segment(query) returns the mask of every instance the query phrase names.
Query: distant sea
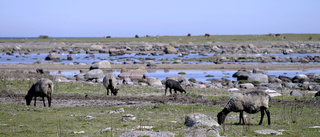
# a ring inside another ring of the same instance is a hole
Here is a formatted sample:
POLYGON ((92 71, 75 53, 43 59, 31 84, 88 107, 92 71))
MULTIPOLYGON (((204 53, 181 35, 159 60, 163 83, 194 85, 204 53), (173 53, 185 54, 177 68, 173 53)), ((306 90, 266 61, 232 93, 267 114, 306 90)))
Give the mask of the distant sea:
MULTIPOLYGON (((50 37, 50 39, 70 39, 75 38, 73 39, 80 38, 104 38, 102 37, 50 37)), ((40 37, 0 37, 0 39, 37 39, 40 37)))

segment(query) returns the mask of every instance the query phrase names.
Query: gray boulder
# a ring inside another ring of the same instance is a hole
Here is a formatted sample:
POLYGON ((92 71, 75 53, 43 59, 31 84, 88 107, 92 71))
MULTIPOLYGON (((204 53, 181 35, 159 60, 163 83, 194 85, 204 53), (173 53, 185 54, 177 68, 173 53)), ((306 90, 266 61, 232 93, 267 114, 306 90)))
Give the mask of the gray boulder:
POLYGON ((183 137, 220 137, 219 131, 217 129, 213 128, 191 128, 189 129, 183 133, 183 137))
POLYGON ((172 46, 166 46, 164 52, 167 54, 176 54, 177 52, 176 48, 175 48, 172 46))
POLYGON ((238 71, 234 73, 232 77, 236 77, 238 81, 239 80, 247 80, 248 78, 251 74, 252 73, 246 70, 238 70, 238 71))
POLYGON ((280 75, 278 78, 284 82, 291 82, 292 80, 293 79, 287 76, 280 75))
POLYGON ((238 85, 241 87, 239 88, 248 89, 253 89, 254 87, 255 86, 251 83, 246 83, 238 85))
POLYGON ((86 81, 90 80, 99 79, 103 79, 104 75, 103 71, 100 69, 95 69, 90 71, 84 75, 85 80, 88 80, 86 81))
POLYGON ((175 76, 170 76, 166 77, 166 81, 168 79, 172 79, 177 81, 181 83, 183 85, 190 85, 190 83, 187 77, 183 75, 173 75, 175 76))
POLYGON ((67 60, 73 60, 73 59, 72 55, 67 55, 67 60))
POLYGON ((299 83, 308 82, 309 80, 308 76, 303 74, 300 74, 296 75, 296 76, 292 78, 292 82, 295 83, 299 83))
POLYGON ((162 87, 162 84, 160 80, 156 78, 152 77, 147 77, 147 81, 148 85, 152 86, 161 87, 162 87))
POLYGON ((257 81, 261 83, 268 83, 269 81, 269 79, 267 75, 265 74, 254 74, 256 75, 251 75, 248 77, 248 81, 250 82, 257 81))
POLYGON ((109 61, 103 60, 105 61, 101 61, 93 64, 90 68, 90 70, 97 69, 111 69, 111 65, 109 61))
POLYGON ((320 75, 316 73, 310 73, 306 74, 310 80, 311 81, 319 80, 320 79, 320 75))
POLYGON ((120 137, 141 137, 145 136, 152 137, 171 137, 175 136, 175 134, 170 132, 164 131, 166 132, 162 131, 157 132, 153 131, 128 131, 123 133, 117 136, 120 137))
POLYGON ((60 61, 60 57, 56 54, 55 53, 51 53, 44 59, 46 60, 59 61, 60 61))
POLYGON ((146 77, 146 73, 147 73, 145 70, 141 69, 134 69, 136 70, 126 71, 128 72, 123 72, 119 74, 119 77, 123 79, 128 78, 130 78, 132 80, 137 80, 144 79, 146 77))
POLYGON ((189 127, 206 126, 210 127, 215 126, 219 126, 219 124, 212 118, 206 115, 199 113, 190 113, 185 116, 185 122, 184 124, 189 127))
POLYGON ((294 90, 290 92, 290 95, 293 96, 304 96, 299 92, 294 90))

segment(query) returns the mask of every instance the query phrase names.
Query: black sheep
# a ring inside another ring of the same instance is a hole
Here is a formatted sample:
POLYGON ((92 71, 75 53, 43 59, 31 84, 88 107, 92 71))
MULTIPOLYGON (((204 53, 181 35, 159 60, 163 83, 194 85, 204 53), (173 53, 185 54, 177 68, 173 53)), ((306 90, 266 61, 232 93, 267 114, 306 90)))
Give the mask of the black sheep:
POLYGON ((182 93, 186 93, 186 92, 181 86, 179 82, 171 79, 167 79, 169 80, 166 80, 165 85, 165 94, 166 96, 167 88, 171 89, 170 90, 170 94, 172 94, 171 88, 172 90, 173 88, 176 94, 177 92, 175 91, 178 91, 182 93))

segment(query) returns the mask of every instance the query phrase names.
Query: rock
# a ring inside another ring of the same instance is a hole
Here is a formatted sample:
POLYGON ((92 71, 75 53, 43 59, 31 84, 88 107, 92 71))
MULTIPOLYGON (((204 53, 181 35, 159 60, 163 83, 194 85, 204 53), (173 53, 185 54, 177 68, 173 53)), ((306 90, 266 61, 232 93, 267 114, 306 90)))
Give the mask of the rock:
POLYGON ((162 87, 162 84, 160 80, 156 78, 152 77, 147 77, 147 81, 148 85, 152 86, 161 87, 162 87))
POLYGON ((238 82, 240 80, 247 80, 248 78, 251 74, 249 71, 245 70, 238 70, 238 71, 234 73, 232 77, 237 77, 238 82))
POLYGON ((293 96, 304 96, 299 92, 294 90, 290 92, 290 95, 293 96))
POLYGON ((269 79, 267 75, 265 74, 254 74, 256 75, 252 75, 248 77, 248 81, 250 82, 257 81, 261 83, 268 83, 269 81, 269 79))
POLYGON ((180 60, 176 60, 172 63, 175 64, 182 64, 182 61, 180 60))
POLYGON ((129 120, 127 119, 132 120, 136 120, 136 117, 134 115, 130 114, 126 114, 122 116, 122 120, 125 121, 129 120))
POLYGON ((252 72, 253 73, 263 73, 263 71, 258 68, 254 68, 252 72))
POLYGON ((308 76, 303 74, 300 74, 296 75, 296 76, 292 78, 292 82, 295 83, 299 83, 308 82, 309 80, 308 76))
POLYGON ((167 79, 171 79, 175 80, 179 82, 183 85, 190 85, 190 83, 186 76, 182 75, 177 75, 173 76, 169 76, 165 78, 167 79))
POLYGON ((270 95, 269 93, 270 97, 282 96, 282 94, 278 93, 270 93, 270 95))
POLYGON ((101 61, 93 64, 90 68, 90 70, 97 69, 111 69, 111 65, 109 61, 103 60, 105 61, 101 61))
POLYGON ((238 88, 231 88, 227 90, 230 92, 236 91, 240 91, 239 90, 238 88))
POLYGON ((293 79, 287 76, 280 75, 278 78, 284 82, 291 82, 292 80, 293 79))
POLYGON ((90 71, 84 75, 85 80, 86 80, 89 81, 87 80, 99 79, 103 79, 104 75, 103 71, 100 69, 95 69, 90 71))
POLYGON ((268 83, 268 88, 271 89, 275 90, 278 89, 282 89, 282 84, 280 83, 270 83, 269 85, 268 83))
POLYGON ((44 59, 46 60, 59 61, 60 61, 60 57, 56 54, 55 53, 51 53, 44 59))
POLYGON ((109 111, 109 114, 114 114, 115 113, 116 114, 125 112, 124 108, 120 108, 118 109, 113 111, 109 111))
POLYGON ((90 51, 98 51, 103 48, 102 47, 101 45, 91 45, 90 47, 90 51))
POLYGON ((188 129, 188 130, 184 132, 182 136, 185 137, 220 137, 219 131, 217 129, 213 128, 192 128, 188 129))
POLYGON ((84 134, 86 132, 84 131, 74 131, 74 134, 84 134))
POLYGON ((238 85, 241 87, 239 88, 249 89, 253 89, 254 87, 255 86, 251 83, 246 83, 238 85))
POLYGON ((101 129, 101 132, 109 131, 113 128, 110 127, 106 127, 108 128, 101 129))
POLYGON ((176 48, 175 48, 172 46, 166 46, 164 52, 167 54, 176 54, 177 52, 176 48))
POLYGON ((282 132, 276 131, 277 130, 268 129, 265 129, 261 130, 256 130, 255 132, 260 134, 267 135, 282 135, 282 132))
POLYGON ((210 127, 215 126, 219 126, 219 124, 212 118, 206 115, 199 113, 190 113, 185 116, 185 122, 184 124, 189 127, 206 126, 210 127))
POLYGON ((67 55, 67 60, 73 60, 73 59, 72 55, 67 55))
POLYGON ((113 48, 109 49, 109 52, 110 56, 123 55, 126 53, 125 49, 118 49, 113 48))
POLYGON ((91 120, 95 118, 95 117, 88 115, 87 116, 83 118, 86 120, 91 120))
POLYGON ((158 132, 150 131, 129 131, 122 133, 117 137, 141 137, 145 136, 152 137, 174 137, 175 135, 175 134, 170 132, 164 131, 166 132, 162 131, 156 131, 158 132))
POLYGON ((141 69, 134 69, 136 70, 132 70, 127 72, 123 72, 119 74, 119 77, 123 79, 128 78, 130 78, 132 80, 137 80, 144 79, 146 77, 146 73, 147 73, 145 70, 141 69))
POLYGON ((284 55, 288 55, 292 53, 294 51, 291 49, 284 49, 283 52, 284 55))
POLYGON ((310 80, 311 81, 319 80, 320 79, 320 75, 316 73, 310 73, 306 74, 310 80))
POLYGON ((84 81, 85 80, 84 75, 80 74, 78 74, 73 77, 75 77, 77 81, 84 81))

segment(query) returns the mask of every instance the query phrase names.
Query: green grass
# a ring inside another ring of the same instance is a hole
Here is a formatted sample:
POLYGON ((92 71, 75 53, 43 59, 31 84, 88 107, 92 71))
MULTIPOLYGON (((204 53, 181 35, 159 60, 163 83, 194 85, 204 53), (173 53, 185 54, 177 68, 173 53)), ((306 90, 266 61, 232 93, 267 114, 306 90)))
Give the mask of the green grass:
MULTIPOLYGON (((122 107, 125 109, 125 113, 115 114, 108 114, 108 112, 120 108, 118 107, 76 107, 54 108, 48 108, 19 105, 6 105, 0 104, 0 136, 86 136, 116 136, 137 126, 153 126, 153 131, 169 131, 174 133, 178 136, 188 129, 184 124, 185 115, 195 112, 202 113, 211 117, 215 117, 222 108, 218 106, 190 105, 167 105, 161 104, 156 107, 152 106, 136 107, 122 107), (131 114, 138 118, 133 120, 124 121, 120 118, 125 114, 131 114), (90 120, 83 119, 88 115, 95 117, 94 119, 90 120), (102 132, 101 130, 109 127, 113 130, 102 132), (86 132, 83 134, 75 134, 75 132, 84 131, 86 132)), ((281 129, 285 130, 284 136, 317 136, 319 133, 318 129, 313 129, 308 127, 320 125, 320 121, 319 114, 320 110, 307 106, 300 105, 296 106, 284 106, 280 104, 270 106, 271 118, 271 126, 267 125, 267 121, 266 117, 262 126, 257 125, 260 118, 260 113, 254 114, 246 114, 251 119, 247 121, 248 125, 241 126, 235 125, 238 121, 238 113, 230 113, 227 118, 224 129, 224 131, 222 126, 218 127, 220 134, 227 136, 258 136, 260 135, 254 132, 256 130, 269 129, 277 130, 281 129)))
POLYGON ((124 38, 74 38, 59 38, 37 39, 0 39, 0 42, 139 42, 143 41, 148 42, 160 42, 187 41, 193 42, 200 41, 282 41, 282 36, 286 37, 285 41, 319 41, 320 39, 320 34, 283 34, 279 37, 270 36, 267 34, 263 35, 211 35, 211 37, 197 36, 193 36, 189 37, 185 36, 164 36, 144 37, 136 38, 132 37, 124 38))

